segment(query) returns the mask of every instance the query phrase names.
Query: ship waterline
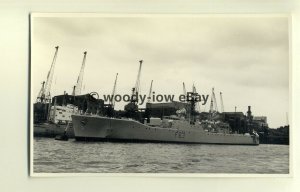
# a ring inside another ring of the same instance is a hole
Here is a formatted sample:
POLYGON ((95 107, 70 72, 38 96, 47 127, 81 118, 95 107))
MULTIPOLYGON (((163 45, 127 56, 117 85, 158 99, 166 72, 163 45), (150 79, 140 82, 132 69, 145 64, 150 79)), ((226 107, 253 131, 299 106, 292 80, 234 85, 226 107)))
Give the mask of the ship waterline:
POLYGON ((74 138, 74 133, 72 125, 64 124, 58 124, 46 122, 44 123, 38 123, 34 124, 34 136, 37 137, 48 137, 53 138, 58 135, 63 135, 65 131, 69 138, 74 138))
POLYGON ((73 128, 76 140, 91 140, 114 141, 122 141, 131 142, 135 141, 140 142, 156 142, 179 143, 190 143, 225 144, 248 145, 259 145, 259 139, 258 135, 242 134, 220 133, 209 132, 203 129, 203 127, 199 124, 191 124, 187 121, 181 120, 175 120, 168 122, 168 126, 151 126, 146 123, 144 124, 131 119, 120 119, 97 116, 85 115, 72 115, 73 128))

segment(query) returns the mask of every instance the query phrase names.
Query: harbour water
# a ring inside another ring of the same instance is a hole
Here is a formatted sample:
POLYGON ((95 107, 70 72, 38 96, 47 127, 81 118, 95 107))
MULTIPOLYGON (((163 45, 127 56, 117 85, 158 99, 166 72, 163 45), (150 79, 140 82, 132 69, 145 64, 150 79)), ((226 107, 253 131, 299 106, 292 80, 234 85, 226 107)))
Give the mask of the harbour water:
POLYGON ((154 143, 122 143, 100 142, 79 142, 72 139, 68 141, 57 141, 52 138, 34 138, 33 144, 34 150, 33 164, 35 173, 244 173, 249 174, 253 173, 272 174, 289 174, 289 145, 269 145, 261 144, 257 146, 227 145, 191 144, 176 144, 154 143))

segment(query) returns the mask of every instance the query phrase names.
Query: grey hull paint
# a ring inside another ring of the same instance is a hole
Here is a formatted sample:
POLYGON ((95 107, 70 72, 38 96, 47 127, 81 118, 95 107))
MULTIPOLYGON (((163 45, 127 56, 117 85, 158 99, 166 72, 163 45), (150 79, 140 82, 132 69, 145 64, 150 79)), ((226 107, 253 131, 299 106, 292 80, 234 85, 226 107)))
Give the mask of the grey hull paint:
POLYGON ((186 121, 174 121, 172 126, 170 128, 154 127, 143 124, 133 120, 125 119, 117 119, 97 116, 77 115, 72 115, 72 119, 75 137, 78 140, 107 140, 133 141, 156 142, 185 143, 197 143, 220 144, 256 145, 260 144, 257 136, 254 136, 239 134, 211 133, 203 130, 203 128, 199 125, 191 125, 186 121))

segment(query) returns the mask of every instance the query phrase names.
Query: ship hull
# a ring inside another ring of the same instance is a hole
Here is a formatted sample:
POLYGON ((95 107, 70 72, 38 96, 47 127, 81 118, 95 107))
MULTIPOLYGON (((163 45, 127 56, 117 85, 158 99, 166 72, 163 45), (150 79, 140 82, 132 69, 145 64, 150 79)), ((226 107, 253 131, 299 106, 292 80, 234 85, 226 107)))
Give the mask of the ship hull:
MULTIPOLYGON (((34 124, 34 136, 37 137, 47 137, 54 138, 58 135, 63 135, 67 125, 65 124, 63 125, 51 123, 46 122, 44 123, 38 123, 34 124)), ((72 126, 70 126, 67 130, 67 134, 69 138, 74 138, 74 131, 72 126)))
POLYGON ((72 115, 73 128, 76 140, 85 141, 89 140, 96 141, 110 141, 133 142, 155 142, 178 143, 190 143, 223 144, 250 145, 258 145, 259 143, 258 137, 249 135, 237 134, 213 133, 207 132, 195 125, 190 125, 186 126, 183 124, 176 127, 167 128, 159 127, 154 127, 143 124, 133 120, 123 119, 117 119, 104 117, 79 115, 72 115))

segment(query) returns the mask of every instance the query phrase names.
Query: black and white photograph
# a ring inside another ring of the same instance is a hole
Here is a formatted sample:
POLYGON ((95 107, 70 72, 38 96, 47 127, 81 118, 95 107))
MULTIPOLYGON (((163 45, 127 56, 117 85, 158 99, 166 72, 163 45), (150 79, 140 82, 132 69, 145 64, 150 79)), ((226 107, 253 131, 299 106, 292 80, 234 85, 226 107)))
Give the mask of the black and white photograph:
POLYGON ((178 175, 191 174, 198 176, 222 174, 235 175, 287 175, 291 174, 290 151, 290 35, 289 27, 290 18, 286 15, 238 14, 234 15, 220 14, 107 14, 84 14, 32 13, 30 18, 30 172, 33 177, 46 174, 114 174, 124 173, 157 175, 162 174, 178 175))

